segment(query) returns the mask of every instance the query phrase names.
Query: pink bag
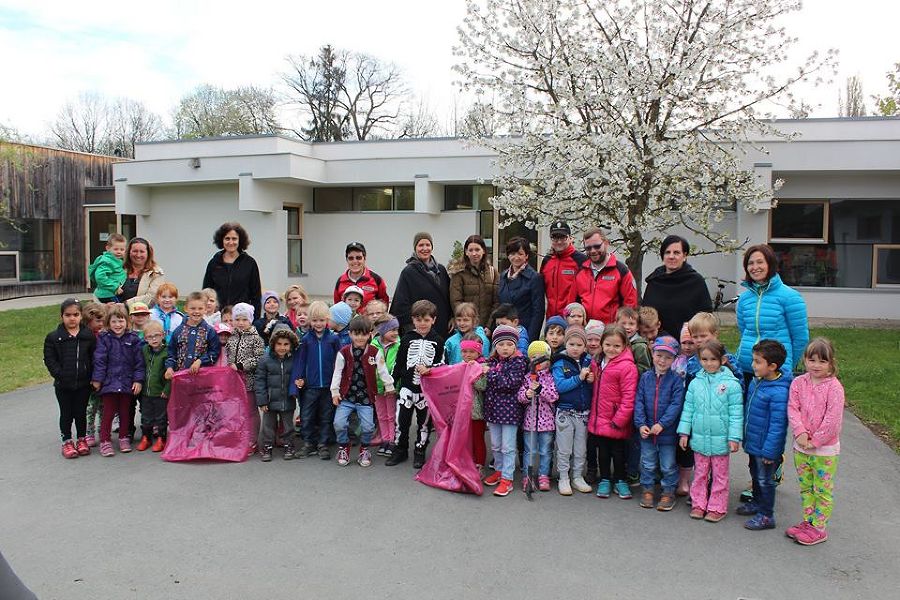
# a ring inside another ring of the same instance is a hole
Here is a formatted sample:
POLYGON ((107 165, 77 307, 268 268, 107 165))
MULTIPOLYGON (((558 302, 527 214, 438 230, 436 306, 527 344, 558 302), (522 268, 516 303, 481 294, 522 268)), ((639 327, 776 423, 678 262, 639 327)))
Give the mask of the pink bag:
POLYGON ((242 462, 247 459, 249 446, 252 440, 252 421, 244 383, 240 374, 229 367, 210 367, 201 369, 195 376, 187 370, 177 372, 172 381, 167 411, 169 424, 167 442, 162 456, 163 460, 174 462, 207 459, 242 462))
POLYGON ((430 486, 450 491, 473 493, 479 495, 483 494, 483 486, 473 458, 470 435, 471 415, 474 392, 473 383, 482 373, 482 366, 477 363, 460 363, 455 365, 434 368, 428 376, 422 378, 421 385, 438 437, 428 461, 414 478, 419 481, 430 486))

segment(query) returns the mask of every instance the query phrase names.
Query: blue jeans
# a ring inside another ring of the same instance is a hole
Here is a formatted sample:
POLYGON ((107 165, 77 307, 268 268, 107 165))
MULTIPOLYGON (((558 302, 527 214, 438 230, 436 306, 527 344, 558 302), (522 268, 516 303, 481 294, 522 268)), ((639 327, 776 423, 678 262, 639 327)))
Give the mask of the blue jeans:
POLYGON ((361 429, 360 441, 362 446, 368 446, 375 430, 374 415, 373 405, 358 404, 345 400, 341 400, 340 404, 336 408, 333 422, 338 444, 343 445, 349 444, 349 423, 350 415, 355 412, 357 415, 361 429))
POLYGON ((522 472, 527 476, 528 470, 532 463, 532 452, 535 451, 539 454, 539 462, 538 475, 549 476, 550 472, 551 457, 554 435, 554 431, 536 432, 523 431, 524 449, 523 457, 522 472), (532 449, 531 444, 532 436, 534 436, 536 448, 532 449))
POLYGON ((494 468, 501 471, 501 475, 503 479, 512 480, 514 477, 516 454, 516 442, 518 425, 488 423, 491 441, 491 446, 494 458, 494 468))
POLYGON ((329 388, 306 388, 303 393, 301 405, 301 436, 306 444, 323 446, 328 444, 334 418, 334 408, 329 388))
POLYGON ((764 457, 751 455, 749 463, 753 494, 753 503, 756 505, 758 513, 768 517, 774 517, 775 486, 774 475, 781 461, 780 459, 774 461, 770 464, 763 463, 764 457))
POLYGON ((662 473, 661 485, 664 493, 674 493, 678 481, 679 469, 676 460, 676 444, 655 444, 653 439, 641 439, 641 459, 640 482, 643 488, 650 488, 654 487, 657 465, 662 473))

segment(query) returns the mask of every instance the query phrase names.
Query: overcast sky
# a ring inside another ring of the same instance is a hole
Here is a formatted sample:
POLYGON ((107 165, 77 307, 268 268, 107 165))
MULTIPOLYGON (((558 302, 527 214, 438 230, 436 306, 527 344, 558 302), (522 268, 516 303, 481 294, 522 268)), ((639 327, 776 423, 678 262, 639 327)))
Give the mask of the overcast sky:
MULTIPOLYGON (((0 123, 41 138, 62 104, 82 91, 96 91, 109 97, 123 96, 141 100, 153 110, 168 117, 180 97, 202 82, 227 87, 246 84, 273 85, 284 68, 286 54, 311 54, 324 44, 365 52, 400 65, 412 88, 429 104, 442 123, 449 123, 455 94, 452 49, 464 12, 463 0, 344 0, 337 2, 195 2, 190 0, 141 2, 0 0, 0 54, 3 58, 3 90, 0 94, 0 123)), ((885 74, 900 57, 895 31, 900 20, 900 3, 893 0, 807 0, 802 11, 785 23, 800 40, 798 62, 805 50, 834 47, 840 50, 840 70, 834 84, 807 92, 806 101, 822 105, 811 116, 837 116, 838 83, 854 73, 862 76, 867 107, 872 108, 871 95, 886 91, 885 74)))

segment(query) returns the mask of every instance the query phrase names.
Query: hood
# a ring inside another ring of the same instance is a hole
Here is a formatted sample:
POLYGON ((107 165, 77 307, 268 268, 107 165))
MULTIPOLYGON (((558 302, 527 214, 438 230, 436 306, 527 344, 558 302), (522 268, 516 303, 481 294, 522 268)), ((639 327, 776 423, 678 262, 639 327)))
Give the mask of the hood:
POLYGON ((652 280, 659 284, 666 284, 671 283, 678 284, 688 280, 692 280, 697 274, 696 270, 687 262, 679 269, 671 273, 667 273, 664 265, 659 266, 649 275, 645 278, 645 282, 650 283, 652 280))
POLYGON ((633 354, 631 350, 627 348, 625 348, 622 353, 615 357, 607 363, 607 368, 611 366, 616 365, 620 363, 628 363, 635 364, 633 354))
POLYGON ((746 279, 741 282, 741 286, 755 292, 762 290, 763 293, 775 290, 784 285, 778 273, 777 273, 771 277, 766 284, 760 285, 746 279))
POLYGON ((709 373, 705 370, 701 368, 696 374, 696 378, 704 380, 710 383, 716 383, 722 381, 733 380, 737 382, 736 378, 732 372, 727 366, 723 365, 716 373, 709 373))
POLYGON ((782 376, 774 380, 762 380, 757 384, 759 388, 782 388, 788 391, 793 380, 793 376, 789 368, 785 368, 784 364, 780 370, 782 376))

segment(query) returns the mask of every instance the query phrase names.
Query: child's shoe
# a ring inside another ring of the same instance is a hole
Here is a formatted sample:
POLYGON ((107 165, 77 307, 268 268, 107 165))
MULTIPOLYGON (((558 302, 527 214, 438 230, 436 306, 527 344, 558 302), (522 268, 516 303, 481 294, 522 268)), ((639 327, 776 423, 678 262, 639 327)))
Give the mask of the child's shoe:
POLYGON ((804 529, 797 533, 795 540, 798 543, 805 546, 812 546, 827 541, 828 536, 824 528, 818 528, 809 523, 804 529))
POLYGON ((558 482, 558 490, 561 495, 566 496, 570 496, 573 494, 568 473, 560 475, 558 482))
POLYGON ((317 452, 315 445, 309 443, 305 443, 299 452, 295 454, 295 458, 305 458, 311 456, 315 456, 317 452))
POLYGON ((119 446, 120 452, 125 453, 130 453, 132 450, 131 442, 129 438, 125 437, 119 439, 119 446))
POLYGON ((584 477, 585 482, 591 486, 595 485, 598 481, 597 473, 596 470, 586 469, 584 477))
POLYGON ((589 493, 593 490, 592 486, 588 485, 584 478, 578 477, 573 478, 572 483, 572 487, 578 491, 582 493, 589 493))
POLYGON ((640 507, 645 508, 652 509, 654 504, 655 497, 654 496, 654 491, 651 489, 647 489, 645 488, 642 492, 640 500, 640 507))
POLYGON ((384 448, 383 453, 382 455, 388 458, 392 457, 394 453, 394 449, 392 447, 390 443, 386 443, 384 448))
POLYGON ((162 436, 158 436, 155 440, 150 450, 155 453, 163 451, 165 448, 166 442, 166 438, 162 436))
POLYGON ((612 485, 610 481, 606 479, 601 479, 597 486, 596 495, 599 498, 609 498, 611 493, 612 485))
POLYGON ((340 466, 347 466, 350 461, 349 450, 350 452, 350 447, 345 445, 340 447, 337 454, 337 464, 340 466))
POLYGON ((261 462, 270 462, 272 459, 273 445, 266 445, 262 447, 261 456, 261 462))
POLYGON ((529 479, 527 476, 523 476, 521 484, 522 484, 522 491, 526 493, 528 492, 529 479))
POLYGON ((550 480, 549 476, 545 475, 540 475, 538 481, 538 489, 543 492, 550 491, 551 487, 550 480))
POLYGON ((674 508, 676 501, 676 496, 672 493, 666 493, 664 492, 661 496, 659 502, 657 506, 657 510, 665 512, 670 511, 674 508))
POLYGON ((501 471, 495 471, 488 476, 484 478, 483 483, 488 486, 494 486, 499 484, 502 478, 501 471))
POLYGON ((736 514, 743 516, 753 516, 758 514, 758 509, 756 505, 752 502, 746 502, 739 506, 736 510, 736 514))
POLYGON ((708 522, 716 523, 724 519, 726 515, 725 513, 721 513, 713 511, 708 511, 703 519, 708 522))
POLYGON ((513 481, 506 479, 500 479, 499 484, 493 493, 496 496, 506 496, 512 491, 513 487, 513 481))
POLYGON ((421 469, 425 465, 426 459, 426 453, 425 449, 416 448, 414 451, 414 456, 413 467, 416 469, 421 469))
POLYGON ((109 441, 105 442, 100 442, 100 452, 101 456, 106 457, 110 457, 114 456, 113 444, 109 441))
POLYGON ((97 445, 97 441, 95 436, 91 435, 86 435, 85 440, 89 447, 96 447, 97 445))
POLYGON ((67 440, 62 444, 61 451, 62 456, 67 459, 71 459, 78 458, 79 454, 72 440, 67 440))
POLYGON ((744 528, 754 531, 760 530, 773 529, 776 527, 775 519, 761 514, 757 514, 752 518, 748 520, 744 523, 744 528))
POLYGON ((386 452, 385 452, 387 448, 387 444, 385 443, 381 443, 383 444, 380 444, 376 453, 379 456, 387 456, 386 452))
POLYGON ((805 520, 797 524, 788 528, 785 532, 786 536, 792 539, 796 539, 796 536, 803 530, 811 524, 805 520))
POLYGON ((371 466, 371 454, 368 448, 364 446, 360 448, 359 453, 358 459, 357 461, 360 467, 366 468, 371 466))
POLYGON ((143 435, 141 439, 136 448, 140 452, 145 451, 151 447, 151 442, 149 436, 143 435))
POLYGON ((696 508, 692 508, 689 514, 690 518, 699 520, 704 519, 705 513, 704 509, 696 508))
POLYGON ((676 496, 688 496, 690 489, 692 470, 691 468, 679 468, 679 478, 676 489, 676 496))
POLYGON ((745 504, 753 504, 753 496, 752 483, 750 486, 742 491, 740 497, 740 501, 745 504))
POLYGON ((324 461, 330 460, 331 456, 328 447, 325 445, 319 445, 317 448, 317 453, 319 458, 324 461))
POLYGON ((395 466, 409 459, 408 451, 404 451, 399 449, 395 447, 391 447, 391 456, 389 456, 385 463, 386 466, 395 466))
POLYGON ((621 481, 616 481, 615 488, 616 493, 620 499, 631 499, 633 496, 630 491, 630 487, 628 482, 619 480, 621 481))
POLYGON ((84 438, 79 438, 76 443, 76 449, 79 456, 85 456, 90 454, 91 452, 90 448, 86 442, 84 438))
POLYGON ((284 444, 284 451, 283 460, 292 460, 295 454, 295 450, 292 444, 284 444))
POLYGON ((640 476, 638 473, 628 474, 626 478, 629 487, 636 487, 640 485, 640 476))

